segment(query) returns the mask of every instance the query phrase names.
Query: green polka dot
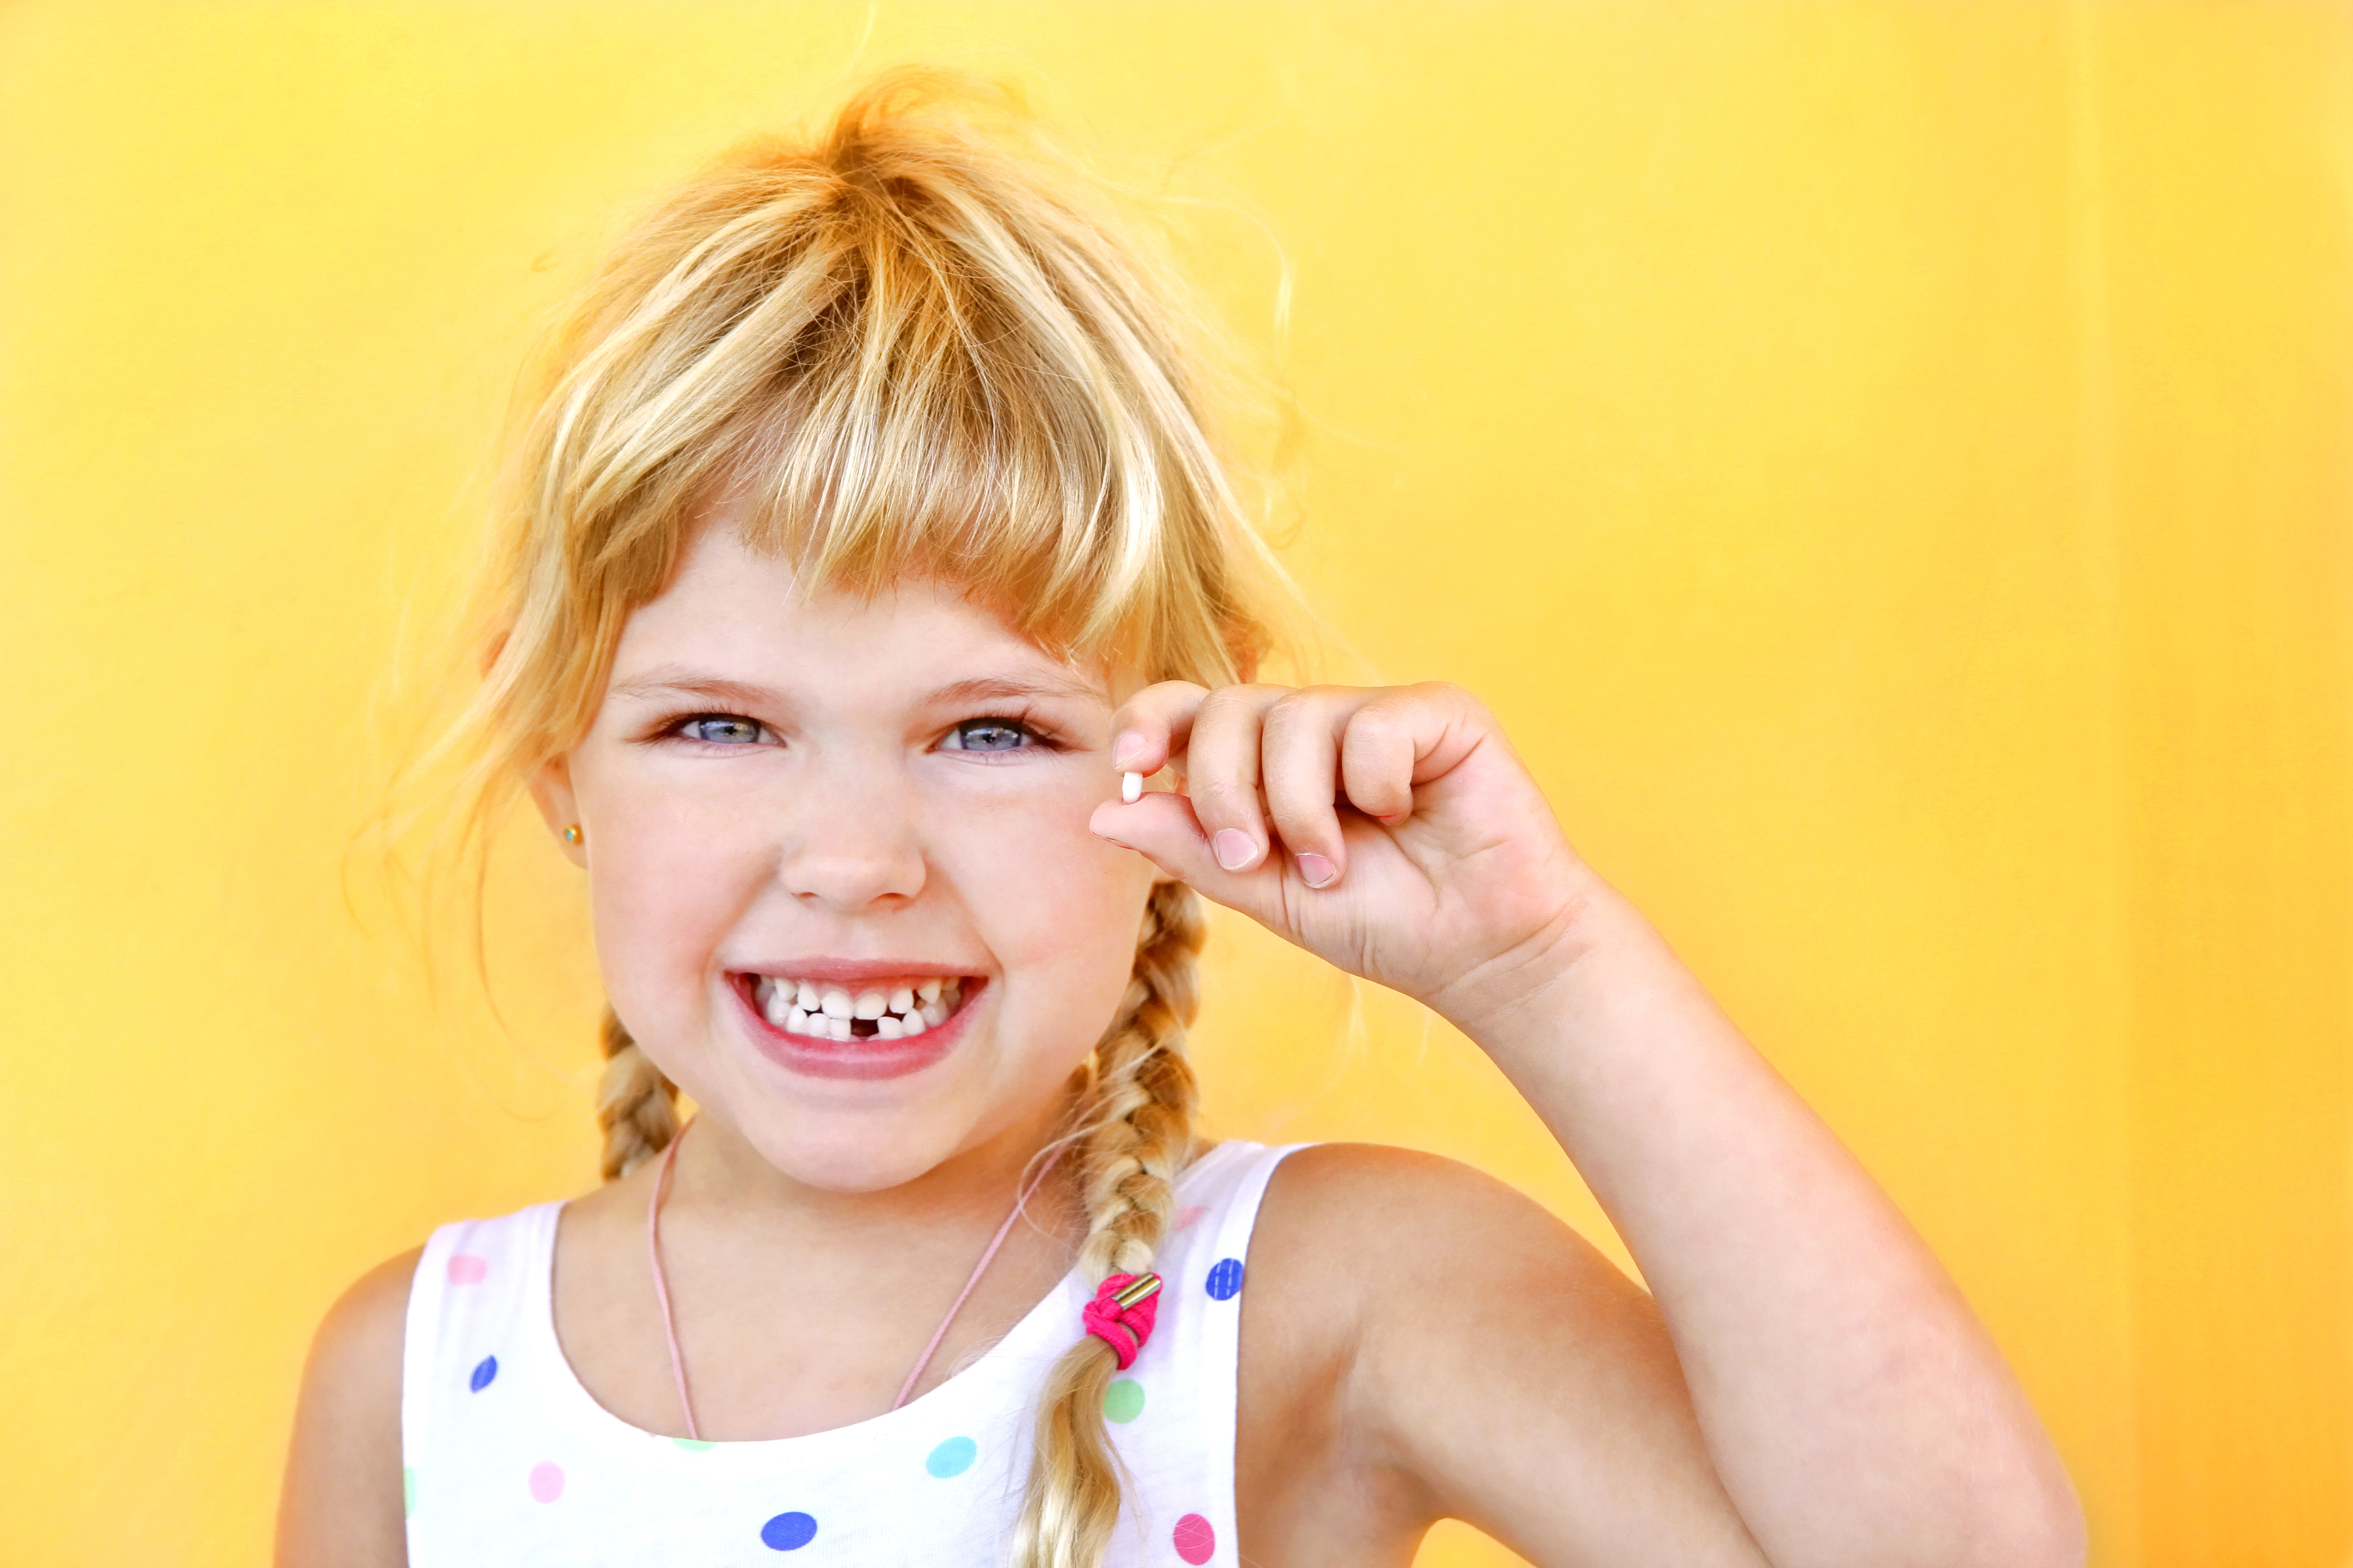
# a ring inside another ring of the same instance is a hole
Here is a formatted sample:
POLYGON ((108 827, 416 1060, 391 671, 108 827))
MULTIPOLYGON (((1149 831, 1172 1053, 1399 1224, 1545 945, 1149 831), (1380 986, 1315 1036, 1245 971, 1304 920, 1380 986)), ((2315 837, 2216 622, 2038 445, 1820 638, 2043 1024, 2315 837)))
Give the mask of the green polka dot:
POLYGON ((690 1452, 705 1452, 715 1447, 715 1441, 681 1437, 674 1437, 670 1439, 678 1447, 690 1452))
POLYGON ((404 1493, 404 1518, 413 1514, 416 1498, 416 1473, 412 1468, 404 1467, 402 1471, 404 1493))
POLYGON ((1124 1424, 1134 1421, 1141 1413, 1145 1405, 1145 1391, 1135 1380, 1122 1378, 1112 1383, 1107 1389, 1103 1400, 1103 1414, 1112 1422, 1124 1424))

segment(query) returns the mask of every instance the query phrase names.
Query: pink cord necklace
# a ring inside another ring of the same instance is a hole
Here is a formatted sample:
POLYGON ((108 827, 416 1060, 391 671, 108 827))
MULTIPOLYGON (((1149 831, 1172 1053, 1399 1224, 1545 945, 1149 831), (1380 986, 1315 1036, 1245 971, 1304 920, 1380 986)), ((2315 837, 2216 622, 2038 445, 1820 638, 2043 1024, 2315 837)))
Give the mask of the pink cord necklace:
MULTIPOLYGON (((692 1121, 673 1139, 663 1154, 649 1202, 648 1233, 652 1278, 662 1320, 670 1363, 690 1440, 702 1440, 691 1402, 671 1301, 659 1243, 659 1215, 677 1151, 692 1121)), ((1007 1239, 1017 1219, 1060 1157, 1061 1146, 1057 1147, 1023 1189, 905 1379, 891 1408, 894 1410, 906 1403, 955 1318, 1007 1239)))

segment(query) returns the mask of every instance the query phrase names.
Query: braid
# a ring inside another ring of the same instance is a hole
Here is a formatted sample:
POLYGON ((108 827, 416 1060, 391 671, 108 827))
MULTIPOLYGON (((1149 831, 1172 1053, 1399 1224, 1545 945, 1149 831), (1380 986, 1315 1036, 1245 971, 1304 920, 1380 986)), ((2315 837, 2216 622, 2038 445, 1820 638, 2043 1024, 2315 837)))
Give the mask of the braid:
POLYGON ((676 1088, 642 1051, 608 1005, 600 1036, 607 1064, 601 1081, 597 1107, 598 1121, 606 1134, 601 1173, 607 1182, 627 1175, 644 1161, 662 1152, 677 1134, 676 1088))
MULTIPOLYGON (((1090 1226, 1079 1257, 1092 1284, 1114 1272, 1147 1271, 1173 1215, 1173 1181, 1192 1155, 1195 1079, 1184 1053, 1184 1033, 1198 1007, 1197 961, 1207 931, 1199 898, 1181 883, 1156 883, 1145 907, 1132 976, 1119 1019, 1096 1047, 1092 1090, 1081 1114, 1078 1174, 1090 1226)), ((1105 1433, 1103 1401, 1117 1362, 1109 1345, 1089 1335, 1069 1350, 1050 1373, 1041 1398, 1033 1463, 1012 1557, 1017 1568, 1098 1568, 1119 1516, 1121 1484, 1105 1433)))

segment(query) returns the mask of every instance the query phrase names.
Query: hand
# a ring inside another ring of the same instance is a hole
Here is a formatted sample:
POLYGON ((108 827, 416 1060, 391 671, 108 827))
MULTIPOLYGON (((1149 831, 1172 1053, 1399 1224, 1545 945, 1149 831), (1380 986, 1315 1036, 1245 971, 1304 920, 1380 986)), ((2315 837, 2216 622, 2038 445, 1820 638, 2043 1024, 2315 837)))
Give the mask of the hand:
POLYGON ((1137 693, 1114 717, 1113 765, 1146 775, 1174 765, 1178 789, 1096 808, 1092 831, 1145 855, 1160 869, 1344 969, 1419 999, 1477 1037, 1476 1020, 1540 990, 1575 957, 1577 912, 1602 885, 1567 844, 1541 794, 1486 710, 1464 691, 1438 682, 1400 688, 1236 686, 1211 691, 1187 682, 1163 682, 1137 693))

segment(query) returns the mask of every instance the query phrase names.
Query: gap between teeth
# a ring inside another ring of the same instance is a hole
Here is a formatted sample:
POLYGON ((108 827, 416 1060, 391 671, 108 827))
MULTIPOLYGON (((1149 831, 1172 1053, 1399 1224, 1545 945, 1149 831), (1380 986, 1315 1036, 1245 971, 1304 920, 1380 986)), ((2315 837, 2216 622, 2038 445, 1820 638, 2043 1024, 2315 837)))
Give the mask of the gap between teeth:
POLYGON ((961 978, 943 978, 886 991, 875 987, 855 992, 844 987, 763 976, 755 984, 755 1000, 769 1023, 790 1033, 835 1040, 911 1037, 944 1022, 961 999, 961 978), (860 1021, 871 1023, 871 1031, 860 1031, 853 1026, 860 1021))

